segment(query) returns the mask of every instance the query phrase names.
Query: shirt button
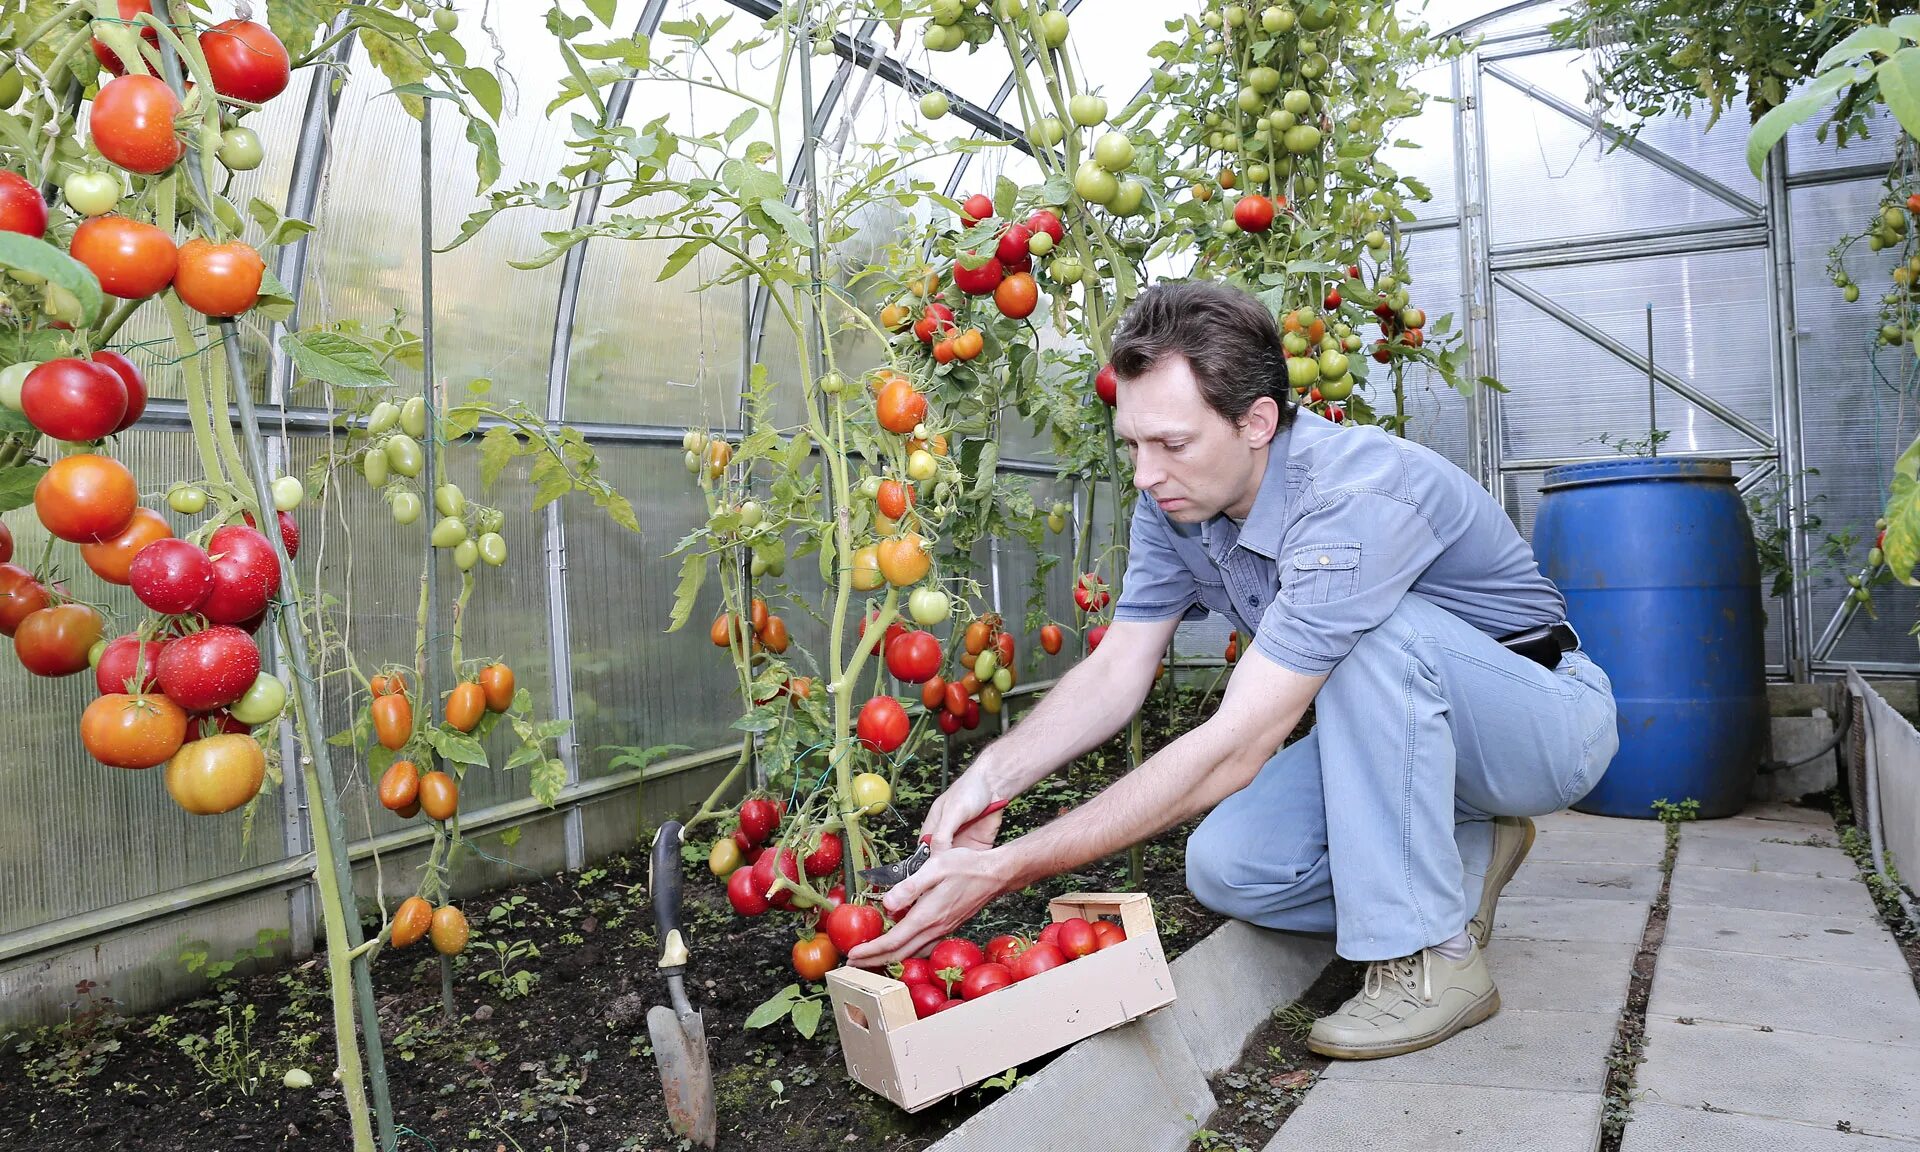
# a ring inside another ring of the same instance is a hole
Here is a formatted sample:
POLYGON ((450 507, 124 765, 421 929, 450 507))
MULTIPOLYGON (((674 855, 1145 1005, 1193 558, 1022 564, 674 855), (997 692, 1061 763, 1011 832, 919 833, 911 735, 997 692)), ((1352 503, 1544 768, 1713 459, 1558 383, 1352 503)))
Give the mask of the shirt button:
POLYGON ((1326 565, 1330 563, 1330 558, 1324 554, 1318 557, 1318 563, 1322 565, 1326 565))

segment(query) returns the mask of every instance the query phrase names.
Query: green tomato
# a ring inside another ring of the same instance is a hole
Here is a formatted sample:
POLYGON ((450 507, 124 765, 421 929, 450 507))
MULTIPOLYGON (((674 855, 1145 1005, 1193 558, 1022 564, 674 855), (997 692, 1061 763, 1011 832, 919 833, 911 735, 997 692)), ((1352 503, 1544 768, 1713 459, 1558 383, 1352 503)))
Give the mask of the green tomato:
POLYGON ((1287 151, 1294 154, 1303 154, 1315 151, 1321 142, 1322 134, 1317 127, 1307 124, 1297 124, 1283 134, 1282 142, 1287 151))
POLYGON ((88 666, 96 669, 109 643, 103 638, 94 642, 90 647, 88 653, 88 666))
POLYGON ((434 493, 435 508, 443 516, 459 517, 465 511, 466 501, 463 492, 456 484, 447 483, 439 486, 434 493))
POLYGON ((440 519, 432 529, 430 536, 432 546, 438 548, 452 548, 468 539, 468 533, 464 521, 456 517, 448 516, 440 519))
POLYGON ((921 113, 926 119, 937 120, 947 115, 950 110, 950 99, 944 92, 931 91, 922 95, 919 104, 921 113))
POLYGON ((409 491, 400 491, 391 496, 390 505, 391 514, 397 523, 404 526, 413 524, 419 520, 424 510, 423 500, 416 494, 409 491))
POLYGON ((290 512, 299 507, 304 498, 304 486, 298 478, 290 475, 285 475, 276 479, 272 485, 273 502, 277 511, 290 512))
POLYGON ((1344 373, 1336 378, 1322 378, 1318 385, 1322 398, 1331 401, 1343 401, 1352 394, 1355 384, 1353 377, 1344 373))
POLYGON ((770 565, 766 558, 758 553, 754 553, 750 560, 750 573, 752 577, 757 579, 766 576, 770 569, 770 565))
POLYGON ((1323 53, 1314 52, 1309 55, 1304 55, 1298 65, 1301 76, 1309 80, 1315 80, 1325 75, 1329 66, 1329 60, 1323 53))
POLYGON ((1223 234, 1230 235, 1238 235, 1242 231, 1236 219, 1231 216, 1227 216, 1221 223, 1220 228, 1223 234))
POLYGON ((1246 87, 1239 90, 1236 96, 1236 105, 1240 111, 1250 114, 1257 114, 1265 107, 1266 97, 1252 87, 1246 87))
POLYGON ((100 216, 112 211, 123 195, 123 188, 119 177, 108 173, 92 171, 80 171, 68 176, 62 186, 62 195, 69 206, 88 217, 100 216))
POLYGON ((1111 131, 1099 136, 1094 145, 1093 156, 1096 163, 1107 171, 1116 173, 1126 170, 1134 159, 1135 149, 1130 139, 1123 132, 1111 131))
MULTIPOLYGON (((1378 229, 1373 229, 1366 233, 1364 240, 1366 245, 1370 250, 1379 251, 1385 249, 1388 241, 1384 232, 1378 229)), ((1384 283, 1388 278, 1382 277, 1383 287, 1391 287, 1384 283)))
POLYGON ((255 132, 243 126, 236 126, 220 134, 216 158, 231 171, 250 171, 259 167, 264 158, 263 145, 255 132))
POLYGON ((764 520, 764 510, 756 501, 748 500, 741 505, 739 509, 740 522, 743 528, 752 529, 760 525, 764 520))
POLYGON ((83 318, 82 306, 77 296, 63 286, 56 284, 48 284, 43 309, 49 316, 73 325, 79 325, 83 318))
POLYGON ((908 611, 914 621, 924 627, 931 627, 947 620, 951 612, 951 601, 946 593, 937 589, 923 586, 914 590, 909 596, 908 611))
MULTIPOLYGON (((1848 284, 1843 291, 1843 298, 1849 303, 1857 302, 1860 294, 1857 286, 1852 284, 1848 284)), ((0 402, 5 402, 5 396, 4 392, 0 392, 0 402)), ((17 391, 15 394, 17 399, 17 391)))
POLYGON ((1049 276, 1055 281, 1063 285, 1072 285, 1080 282, 1084 275, 1084 269, 1079 260, 1071 257, 1061 257, 1054 260, 1048 267, 1049 276))
POLYGON ((935 457, 928 451, 921 449, 913 452, 908 456, 907 467, 908 476, 917 483, 921 483, 932 480, 937 473, 938 465, 935 457))
POLYGON ((1321 352, 1318 358, 1319 371, 1323 380, 1332 380, 1346 374, 1348 370, 1348 359, 1343 352, 1326 350, 1321 352))
POLYGON ((1108 206, 1118 216, 1131 216, 1138 213, 1144 201, 1146 190, 1144 184, 1135 178, 1130 177, 1120 182, 1118 190, 1108 206))
POLYGON ((401 408, 400 421, 403 432, 417 440, 425 436, 427 432, 427 411, 425 399, 421 397, 414 397, 407 400, 401 408))
POLYGON ((1065 43, 1069 34, 1069 20, 1065 13, 1051 9, 1042 14, 1041 21, 1046 44, 1050 48, 1061 48, 1065 43))
POLYGON ((403 433, 391 437, 386 441, 384 453, 393 472, 409 478, 418 477, 425 462, 420 444, 409 435, 403 433))
POLYGON ((1392 274, 1385 274, 1380 276, 1376 282, 1376 287, 1378 291, 1391 293, 1399 287, 1397 279, 1392 274))
POLYGON ((13 411, 22 411, 21 392, 26 378, 40 363, 29 361, 11 365, 0 371, 0 404, 13 411))
POLYGON ((1202 23, 1208 28, 1214 30, 1218 30, 1223 27, 1224 22, 1222 16, 1216 12, 1208 11, 1202 18, 1202 23))
POLYGON ((452 33, 458 25, 459 19, 457 13, 450 7, 439 7, 434 10, 432 20, 436 29, 443 33, 452 33))
POLYGON ((375 405, 368 418, 368 432, 375 436, 383 435, 397 425, 401 414, 398 406, 389 401, 381 401, 375 405))
POLYGON ((931 23, 923 32, 923 43, 930 52, 943 52, 955 50, 965 39, 964 32, 957 28, 951 28, 931 23))
POLYGON ((480 551, 475 541, 468 539, 460 541, 453 549, 453 558, 457 568, 463 572, 470 571, 480 560, 480 551))
POLYGON ((977 657, 973 669, 974 675, 983 683, 990 681, 999 666, 998 654, 991 650, 984 650, 977 657))
POLYGON ((819 384, 823 393, 830 396, 840 395, 845 388, 845 380, 839 373, 829 372, 820 377, 819 384))
POLYGON ((1287 369, 1290 384, 1297 389, 1305 389, 1318 381, 1320 373, 1318 363, 1310 357, 1298 356, 1287 360, 1287 369))
POLYGON ((691 474, 698 474, 702 467, 701 454, 693 451, 686 451, 684 458, 684 462, 687 472, 691 474))
POLYGON ((1270 174, 1268 166, 1264 164, 1255 164, 1249 166, 1247 175, 1249 180, 1256 185, 1263 185, 1269 180, 1270 174))
POLYGON ((1067 526, 1066 517, 1056 512, 1047 514, 1047 523, 1048 529, 1055 534, 1063 533, 1067 526))
POLYGON ((1009 691, 1013 685, 1013 677, 1010 669, 1003 667, 995 671, 992 680, 993 686, 1002 692, 1009 691))
POLYGON ((1262 26, 1268 33, 1277 34, 1290 31, 1296 22, 1295 14, 1289 9, 1276 6, 1267 8, 1262 12, 1262 26))
POLYGON ((1289 357, 1300 357, 1306 355, 1308 347, 1308 342, 1305 336, 1298 332, 1289 332, 1282 336, 1283 348, 1289 357))
POLYGON ((1406 309, 1410 300, 1406 289, 1402 288, 1392 292, 1389 297, 1390 306, 1397 311, 1406 309))
POLYGON ((1054 242, 1051 234, 1044 232, 1034 232, 1030 238, 1028 244, 1028 250, 1031 255, 1043 257, 1051 253, 1054 247, 1054 242))
POLYGON ((23 92, 24 84, 21 71, 16 67, 0 77, 0 111, 12 108, 23 92))
POLYGON ((1288 91, 1282 98, 1282 105, 1284 109, 1298 117, 1306 114, 1311 108, 1311 95, 1304 89, 1295 88, 1288 91))
POLYGON ((784 575, 785 567, 785 561, 784 554, 775 556, 769 563, 768 571, 771 576, 778 578, 784 575))
POLYGON ((860 484, 859 489, 862 496, 869 500, 876 499, 882 482, 880 477, 873 475, 864 477, 860 484))
POLYGON ((964 11, 961 0, 932 0, 929 11, 934 23, 943 26, 951 26, 959 21, 964 11))
POLYGON ((995 0, 993 7, 994 14, 1002 20, 1011 20, 1020 16, 1025 11, 1023 0, 995 0))
POLYGON ((1034 136, 1044 147, 1057 147, 1064 139, 1065 127, 1058 117, 1048 116, 1041 119, 1035 127, 1034 136))
POLYGON ((1225 21, 1228 26, 1234 28, 1240 28, 1245 25, 1248 17, 1247 9, 1240 5, 1232 5, 1225 10, 1225 21))
POLYGON ((1108 205, 1119 192, 1119 182, 1113 174, 1092 160, 1082 161, 1076 172, 1074 182, 1076 192, 1087 202, 1102 205, 1108 205))
POLYGON ((204 490, 190 485, 177 485, 169 490, 167 501, 171 509, 182 515, 195 515, 204 510, 208 502, 208 496, 204 490))
POLYGON ((1107 102, 1099 96, 1083 93, 1075 96, 1070 100, 1069 110, 1071 117, 1075 124, 1086 127, 1090 127, 1101 123, 1106 119, 1108 110, 1107 102))
POLYGON ((247 725, 255 726, 269 722, 281 714, 287 701, 287 689, 275 675, 262 671, 243 696, 230 707, 234 718, 247 725))
POLYGON ((391 467, 387 453, 382 447, 368 448, 362 459, 362 474, 372 488, 379 488, 385 485, 390 477, 391 467))
POLYGON ((1248 73, 1248 80, 1253 90, 1263 95, 1270 94, 1277 91, 1283 79, 1278 70, 1268 66, 1257 66, 1248 73))

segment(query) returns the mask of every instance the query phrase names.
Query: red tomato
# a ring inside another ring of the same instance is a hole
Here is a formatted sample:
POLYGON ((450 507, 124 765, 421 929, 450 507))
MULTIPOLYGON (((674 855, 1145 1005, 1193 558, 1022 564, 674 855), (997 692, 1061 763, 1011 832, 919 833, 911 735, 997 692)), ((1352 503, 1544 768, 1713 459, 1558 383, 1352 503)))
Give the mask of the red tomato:
POLYGON ((1110 363, 1100 369, 1095 378, 1095 389, 1100 400, 1110 408, 1117 406, 1117 372, 1110 363))
POLYGON ((1263 195, 1250 194, 1240 198, 1234 208, 1234 220, 1242 230, 1251 233, 1266 232, 1271 226, 1275 215, 1274 204, 1263 195))
POLYGON ((50 598, 46 587, 23 568, 9 563, 0 563, 0 634, 10 637, 14 636, 20 623, 30 614, 48 606, 50 598))
POLYGON ((1049 624, 1042 627, 1040 631, 1040 639, 1043 650, 1049 655, 1057 654, 1061 651, 1063 640, 1063 630, 1057 625, 1049 624))
POLYGON ((992 199, 984 194, 977 193, 970 196, 963 202, 961 219, 964 227, 972 228, 981 220, 993 217, 995 210, 992 199))
POLYGON ((228 525, 215 531, 208 541, 207 550, 212 560, 213 588, 199 609, 208 619, 221 624, 239 623, 263 612, 280 588, 281 576, 278 560, 268 539, 254 528, 237 525, 228 525))
POLYGON ((36 428, 55 439, 80 442, 96 440, 112 433, 122 424, 128 403, 127 388, 117 373, 105 364, 73 358, 61 358, 44 362, 28 374, 22 386, 20 398, 22 412, 36 428))
POLYGON ((1008 964, 1018 957, 1025 948, 1025 942, 1015 935, 1001 935, 989 940, 985 950, 985 958, 990 962, 1008 964))
POLYGON ((896 978, 908 985, 922 984, 933 985, 937 984, 937 978, 929 960, 923 957, 905 959, 897 964, 898 972, 896 978))
POLYGON ((1030 216, 1026 226, 1033 233, 1047 233, 1056 245, 1064 242, 1064 226, 1059 216, 1051 210, 1041 209, 1036 211, 1030 216))
POLYGON ((926 305, 921 317, 914 325, 914 334, 924 344, 932 345, 935 335, 951 332, 955 328, 953 310, 945 304, 933 302, 926 305))
POLYGON ((1038 938, 1037 943, 1043 943, 1058 946, 1058 938, 1060 930, 1060 925, 1057 921, 1049 924, 1043 929, 1038 938))
POLYGON ((197 236, 179 248, 179 262, 174 281, 175 291, 184 303, 209 317, 231 317, 250 309, 258 299, 265 266, 257 251, 245 242, 236 241, 217 245, 197 236))
POLYGON ((227 20, 201 33, 199 43, 205 57, 215 90, 220 94, 256 103, 268 101, 288 87, 291 60, 283 43, 266 27, 253 21, 227 20))
POLYGON ((214 577, 212 560, 203 549, 189 541, 177 539, 162 539, 149 544, 136 555, 128 570, 129 584, 142 604, 158 612, 172 614, 191 612, 204 602, 212 590, 214 577))
POLYGON ((733 835, 733 841, 740 850, 743 858, 748 864, 753 862, 750 854, 756 850, 757 846, 743 831, 737 829, 733 835))
POLYGON ((1103 950, 1126 939, 1124 928, 1115 922, 1100 919, 1092 924, 1096 940, 1096 950, 1103 950))
POLYGON ((981 718, 981 706, 978 700, 970 698, 967 703, 965 713, 962 719, 963 726, 970 731, 978 728, 981 718))
POLYGON ((905 634, 890 646, 886 658, 888 670, 896 678, 909 683, 925 683, 937 675, 942 661, 941 644, 931 632, 913 631, 905 634))
MULTIPOLYGON (((817 930, 823 926, 826 917, 836 908, 845 903, 844 885, 835 884, 825 895, 823 904, 819 904, 808 910, 810 925, 817 930)), ((764 852, 763 848, 755 850, 759 852, 764 852)))
POLYGON ((1092 925, 1083 918, 1073 917, 1061 922, 1060 930, 1057 937, 1059 949, 1067 959, 1076 959, 1087 955, 1097 950, 1097 942, 1092 925))
POLYGON ((884 385, 875 401, 876 416, 880 425, 888 431, 903 435, 911 434, 915 427, 927 419, 928 403, 925 395, 915 390, 911 382, 902 378, 895 378, 884 385))
POLYGON ((133 300, 144 299, 164 290, 174 279, 179 253, 170 235, 153 225, 113 214, 86 219, 75 228, 68 253, 95 273, 104 292, 117 298, 133 300))
POLYGON ((915 495, 913 486, 896 480, 882 480, 876 498, 876 506, 882 515, 893 520, 900 520, 913 505, 915 495))
POLYGON ((100 639, 104 624, 98 612, 84 604, 68 603, 35 611, 21 621, 14 635, 15 652, 22 666, 35 675, 50 677, 66 676, 87 669, 89 649, 100 639))
POLYGON ((957 350, 952 340, 943 340, 934 345, 933 355, 936 363, 944 365, 953 362, 957 357, 957 350))
MULTIPOLYGON (((289 512, 279 511, 277 518, 283 545, 290 559, 297 558, 301 536, 298 523, 289 512)), ((243 521, 248 528, 256 528, 257 524, 250 512, 243 512, 243 521)))
POLYGON ((166 644, 164 639, 152 639, 142 645, 137 636, 129 633, 109 642, 95 668, 96 687, 102 695, 129 692, 128 685, 138 674, 141 678, 132 691, 135 695, 158 691, 158 659, 166 644))
POLYGON ((996 246, 996 256, 1004 266, 1016 263, 1019 259, 1028 255, 1028 244, 1033 233, 1030 227, 1020 224, 1009 224, 1002 233, 996 246))
MULTIPOLYGON (((897 619, 889 624, 878 645, 878 650, 883 657, 891 650, 891 646, 907 632, 905 625, 897 619)), ((860 636, 864 637, 868 623, 876 618, 880 613, 876 610, 862 620, 859 629, 860 636)))
POLYGON ((822 836, 818 846, 806 856, 803 862, 804 870, 810 878, 830 874, 838 868, 843 856, 843 843, 839 834, 830 832, 822 836))
POLYGON ((963 937, 950 937, 937 943, 931 951, 929 960, 936 973, 956 968, 965 973, 986 960, 979 946, 963 937))
POLYGON ((763 892, 755 887, 752 868, 743 867, 735 870, 730 876, 727 883, 727 892, 730 903, 736 913, 743 916, 758 916, 766 912, 770 905, 763 892))
POLYGON ((754 798, 743 802, 739 811, 739 829, 746 837, 748 842, 743 848, 765 843, 771 836, 777 825, 779 814, 772 801, 764 798, 754 798))
POLYGON ((131 426, 141 417, 147 404, 148 392, 142 376, 135 365, 124 355, 116 351, 104 349, 94 353, 91 358, 95 362, 106 366, 117 374, 125 386, 127 398, 125 412, 114 432, 120 432, 131 426))
POLYGON ((0 171, 0 231, 14 232, 37 238, 43 237, 48 219, 48 209, 39 189, 19 174, 11 171, 0 171))
POLYGON ((994 644, 1001 666, 1009 669, 1013 666, 1015 654, 1015 642, 1011 633, 1003 632, 995 636, 994 644))
POLYGON ((923 1019, 937 1012, 949 1002, 949 996, 941 986, 931 983, 916 983, 908 985, 917 1019, 923 1019))
POLYGON ((1100 625, 1090 629, 1087 633, 1088 649, 1090 653, 1097 648, 1108 630, 1108 626, 1100 625))
POLYGON ((933 1011, 936 1013, 960 1006, 964 1002, 957 998, 948 1000, 933 1011))
POLYGON ((257 679, 261 664, 260 653, 253 639, 237 627, 216 625, 168 642, 156 663, 161 690, 188 712, 208 712, 224 707, 241 698, 257 679))
POLYGON ((783 909, 791 907, 793 892, 786 887, 774 892, 775 868, 790 882, 798 880, 799 864, 793 849, 787 848, 777 852, 770 850, 756 861, 752 869, 756 890, 766 896, 772 907, 783 909))
POLYGON ((1330 312, 1339 308, 1342 302, 1342 298, 1337 288, 1328 290, 1323 302, 1325 309, 1330 312))
POLYGON ((1017 981, 1022 981, 1067 963, 1068 957, 1053 943, 1040 942, 1023 952, 1014 961, 1011 967, 1013 978, 1017 981))
POLYGON ((155 176, 172 167, 184 153, 184 144, 175 133, 174 122, 181 112, 181 103, 165 82, 153 76, 125 75, 106 83, 94 99, 88 125, 95 145, 105 159, 127 170, 155 176))
POLYGON ((878 938, 884 933, 883 917, 877 908, 863 904, 843 903, 829 913, 825 919, 825 930, 843 955, 849 953, 857 946, 878 938))
POLYGON ((937 723, 944 734, 951 736, 957 734, 962 725, 962 715, 942 710, 939 715, 937 723))
POLYGON ((962 998, 969 1000, 976 999, 1006 987, 1014 982, 1013 972, 1005 965, 994 963, 982 963, 968 971, 961 984, 962 998))
POLYGON ((992 293, 1005 277, 1004 267, 997 258, 989 257, 979 268, 969 269, 956 260, 953 269, 953 284, 966 294, 977 296, 992 293))
POLYGON ((903 745, 910 731, 910 723, 902 706, 892 696, 874 696, 862 707, 856 726, 857 735, 863 746, 878 754, 887 755, 903 745))
POLYGON ((34 507, 42 523, 55 537, 75 543, 91 543, 116 537, 128 526, 138 508, 138 488, 131 473, 122 465, 107 457, 83 453, 57 460, 40 479, 34 490, 34 507))
MULTIPOLYGON (((126 70, 123 61, 102 41, 96 37, 91 40, 92 51, 102 66, 115 76, 123 76, 126 70)), ((152 13, 151 0, 117 0, 118 15, 123 21, 133 22, 141 13, 152 13)), ((139 33, 147 43, 158 47, 158 33, 154 28, 142 26, 139 33)))
POLYGON ((172 536, 171 528, 162 514, 146 508, 137 508, 127 525, 112 538, 80 546, 83 560, 95 574, 108 583, 124 586, 130 584, 130 568, 137 555, 152 543, 172 536))
POLYGON ((1076 582, 1073 592, 1074 602, 1081 611, 1091 613, 1103 609, 1110 601, 1111 597, 1107 584, 1097 574, 1089 572, 1082 575, 1076 582))

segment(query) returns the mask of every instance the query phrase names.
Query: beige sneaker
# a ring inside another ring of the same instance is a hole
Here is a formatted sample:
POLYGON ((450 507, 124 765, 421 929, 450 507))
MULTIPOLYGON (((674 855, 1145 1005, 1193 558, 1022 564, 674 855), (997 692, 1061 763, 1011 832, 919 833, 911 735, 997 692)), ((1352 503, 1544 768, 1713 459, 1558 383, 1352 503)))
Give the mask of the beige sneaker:
POLYGON ((1491 938, 1498 899, 1504 887, 1512 878, 1530 851, 1537 835, 1533 820, 1525 817, 1496 817, 1491 857, 1476 915, 1469 923, 1467 930, 1479 946, 1484 948, 1491 938))
POLYGON ((1429 948, 1409 957, 1373 962, 1368 968, 1362 990, 1337 1011, 1315 1022, 1307 1042, 1311 1051, 1340 1059, 1372 1059, 1403 1054, 1430 1047, 1496 1014, 1501 1002, 1477 943, 1464 960, 1452 961, 1429 948))

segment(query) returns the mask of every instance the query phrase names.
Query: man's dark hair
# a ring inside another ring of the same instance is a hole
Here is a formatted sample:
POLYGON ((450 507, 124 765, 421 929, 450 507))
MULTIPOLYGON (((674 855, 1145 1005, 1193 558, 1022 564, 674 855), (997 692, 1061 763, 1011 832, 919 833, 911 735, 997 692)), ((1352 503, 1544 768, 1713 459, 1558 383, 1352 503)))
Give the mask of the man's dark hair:
POLYGON ((1208 405, 1229 421, 1239 422, 1259 397, 1270 396, 1279 404, 1281 428, 1292 422, 1294 410, 1279 331, 1273 314, 1252 294, 1219 281, 1161 283, 1144 292, 1125 313, 1111 355, 1117 375, 1124 380, 1144 374, 1174 355, 1185 358, 1208 405))

